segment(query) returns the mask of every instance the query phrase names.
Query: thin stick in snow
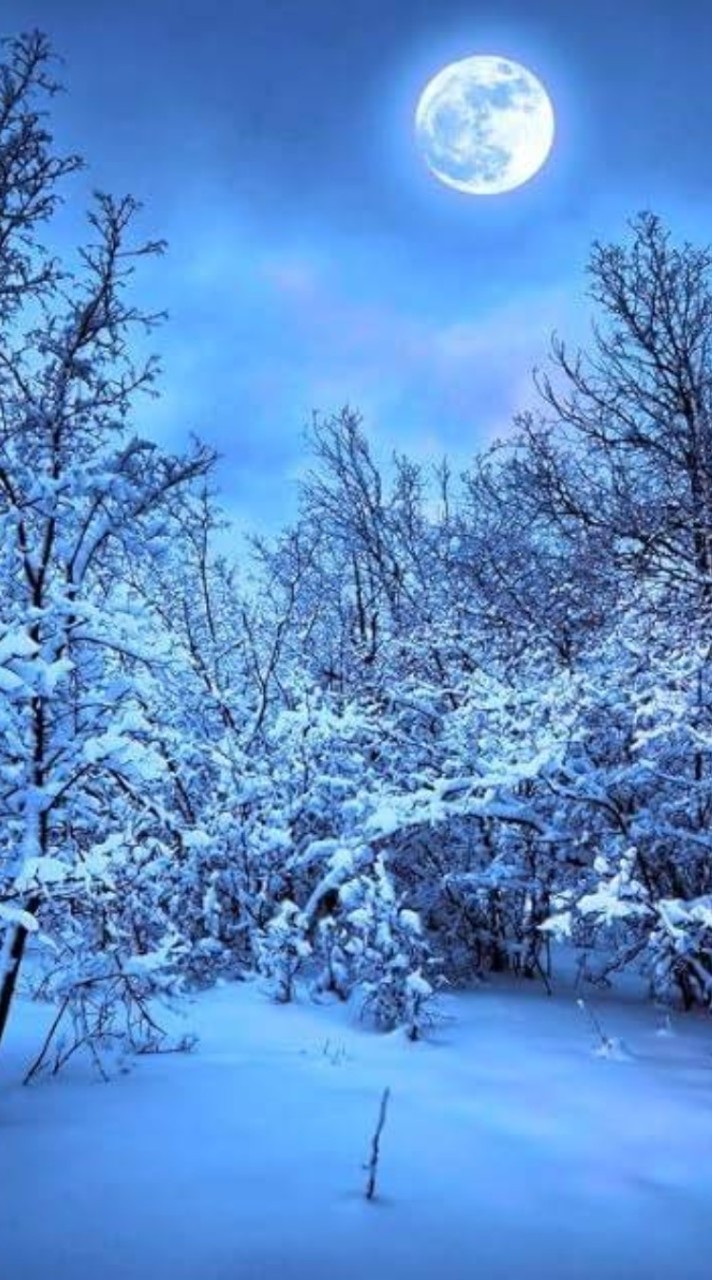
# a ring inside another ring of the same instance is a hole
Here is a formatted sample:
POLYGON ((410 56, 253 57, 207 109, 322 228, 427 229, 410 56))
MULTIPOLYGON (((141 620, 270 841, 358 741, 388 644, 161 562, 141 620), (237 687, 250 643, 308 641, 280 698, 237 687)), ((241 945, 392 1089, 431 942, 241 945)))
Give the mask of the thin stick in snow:
POLYGON ((601 1044, 601 1048, 606 1052, 610 1051, 613 1047, 613 1043, 610 1038, 606 1036, 598 1019, 587 1003, 582 998, 578 998, 576 1003, 588 1019, 595 1033, 599 1037, 601 1044))
POLYGON ((385 1124, 390 1093, 390 1088, 386 1088, 382 1095, 377 1126, 372 1139, 370 1158, 366 1168, 368 1172, 368 1179, 365 1194, 366 1200, 372 1200, 375 1194, 380 1152, 380 1139, 385 1124))
POLYGON ((41 1049, 39 1053, 27 1071, 23 1079, 23 1085, 29 1084, 33 1078, 38 1073, 44 1062, 55 1033, 66 1011, 69 1004, 69 995, 63 1001, 48 1031, 41 1049))

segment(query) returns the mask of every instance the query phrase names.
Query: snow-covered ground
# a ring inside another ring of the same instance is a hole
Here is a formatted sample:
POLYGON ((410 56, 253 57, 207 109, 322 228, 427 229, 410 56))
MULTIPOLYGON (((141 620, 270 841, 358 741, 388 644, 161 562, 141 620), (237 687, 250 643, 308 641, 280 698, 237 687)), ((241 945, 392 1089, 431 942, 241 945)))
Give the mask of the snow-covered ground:
POLYGON ((596 1057, 593 1037, 571 993, 548 999, 540 988, 494 984, 444 1001, 450 1020, 427 1043, 411 1045, 399 1034, 378 1036, 351 1022, 345 1009, 304 1004, 275 1008, 254 984, 235 984, 201 995, 189 1013, 202 1042, 194 1054, 140 1059, 131 1073, 102 1085, 83 1064, 70 1065, 60 1077, 23 1088, 18 1081, 37 1047, 48 1010, 23 1002, 17 1012, 0 1065, 0 1274, 18 1280, 165 1280, 426 1280, 709 1280, 712 1275, 712 1030, 707 1018, 673 1015, 671 1033, 660 1034, 661 1016, 652 1006, 625 999, 591 997, 608 1033, 624 1040, 630 1056, 596 1057), (363 1168, 384 1087, 393 1091, 382 1144, 378 1201, 365 1202, 363 1168))

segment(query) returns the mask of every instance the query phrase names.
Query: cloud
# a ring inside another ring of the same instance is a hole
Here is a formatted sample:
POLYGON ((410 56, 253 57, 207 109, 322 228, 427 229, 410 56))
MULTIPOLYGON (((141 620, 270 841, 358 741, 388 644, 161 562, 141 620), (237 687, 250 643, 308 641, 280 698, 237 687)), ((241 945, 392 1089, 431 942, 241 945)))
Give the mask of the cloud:
POLYGON ((289 254, 265 254, 258 264, 258 268, 267 286, 287 299, 301 301, 313 299, 318 294, 321 284, 319 268, 313 260, 289 254))
POLYGON ((287 332, 298 319, 297 345, 285 362, 292 369, 291 388, 301 397, 302 408, 337 409, 347 401, 378 417, 379 426, 390 431, 400 447, 406 445, 409 434, 427 429, 430 437, 441 440, 442 451, 459 444, 465 436, 473 448, 475 434, 485 439, 534 398, 531 376, 532 367, 545 361, 551 329, 566 323, 571 309, 568 292, 560 287, 482 308, 453 319, 442 319, 442 304, 435 314, 424 308, 398 306, 374 292, 370 298, 350 295, 348 281, 322 277, 305 265, 301 271, 292 263, 285 288, 282 278, 274 282, 281 299, 281 318, 287 332))
POLYGON ((384 457, 396 450, 427 459, 447 455, 463 465, 482 446, 508 429, 514 414, 534 401, 531 368, 545 359, 552 328, 566 329, 573 314, 567 281, 484 301, 473 281, 471 305, 462 303, 462 292, 432 273, 432 293, 421 274, 417 290, 396 292, 383 254, 362 246, 261 243, 253 229, 221 223, 180 259, 185 262, 169 304, 173 321, 163 333, 167 395, 147 417, 164 440, 196 429, 222 452, 223 490, 259 523, 273 523, 282 519, 289 482, 303 462, 303 429, 314 411, 328 415, 348 404, 362 412, 367 429, 384 457))

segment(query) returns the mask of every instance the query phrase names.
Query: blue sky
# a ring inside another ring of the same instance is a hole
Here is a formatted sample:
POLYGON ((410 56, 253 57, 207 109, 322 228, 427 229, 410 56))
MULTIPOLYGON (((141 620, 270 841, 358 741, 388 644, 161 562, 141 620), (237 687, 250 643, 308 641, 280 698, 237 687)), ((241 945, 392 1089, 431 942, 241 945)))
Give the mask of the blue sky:
MULTIPOLYGON (((700 0, 488 0, 139 0, 4 0, 4 33, 39 25, 66 61, 63 77, 69 91, 56 105, 57 141, 86 155, 90 171, 75 184, 76 210, 91 186, 140 197, 144 230, 169 239, 170 253, 142 274, 141 298, 171 314, 154 341, 164 360, 163 399, 137 413, 137 428, 179 447, 193 430, 219 447, 222 499, 241 524, 274 527, 294 512, 294 480, 306 463, 302 431, 314 410, 329 414, 347 402, 361 410, 379 456, 401 449, 422 460, 447 453, 459 464, 509 426, 513 413, 533 402, 530 368, 544 360, 552 328, 577 338, 585 335, 584 267, 592 238, 620 239, 627 219, 645 207, 663 213, 678 234, 704 242, 712 238, 712 104, 708 60, 712 36, 712 8, 700 0), (413 141, 412 116, 420 89, 445 62, 479 52, 503 54, 525 64, 544 81, 556 105, 557 137, 550 160, 533 181, 505 196, 476 199, 447 188, 429 175, 413 141)), ((63 231, 78 230, 68 215, 63 231)))

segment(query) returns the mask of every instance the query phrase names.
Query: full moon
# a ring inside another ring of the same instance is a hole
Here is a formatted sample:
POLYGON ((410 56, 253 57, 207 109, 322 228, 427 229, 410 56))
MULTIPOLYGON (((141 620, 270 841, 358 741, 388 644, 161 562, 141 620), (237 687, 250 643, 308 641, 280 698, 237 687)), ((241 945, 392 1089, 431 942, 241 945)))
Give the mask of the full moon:
POLYGON ((416 109, 415 126, 417 142, 432 173, 446 185, 472 195, 496 195, 513 189, 528 181, 543 165, 552 147, 555 125, 552 104, 541 82, 527 68, 505 58, 477 55, 449 64, 431 79, 422 93, 416 109))

